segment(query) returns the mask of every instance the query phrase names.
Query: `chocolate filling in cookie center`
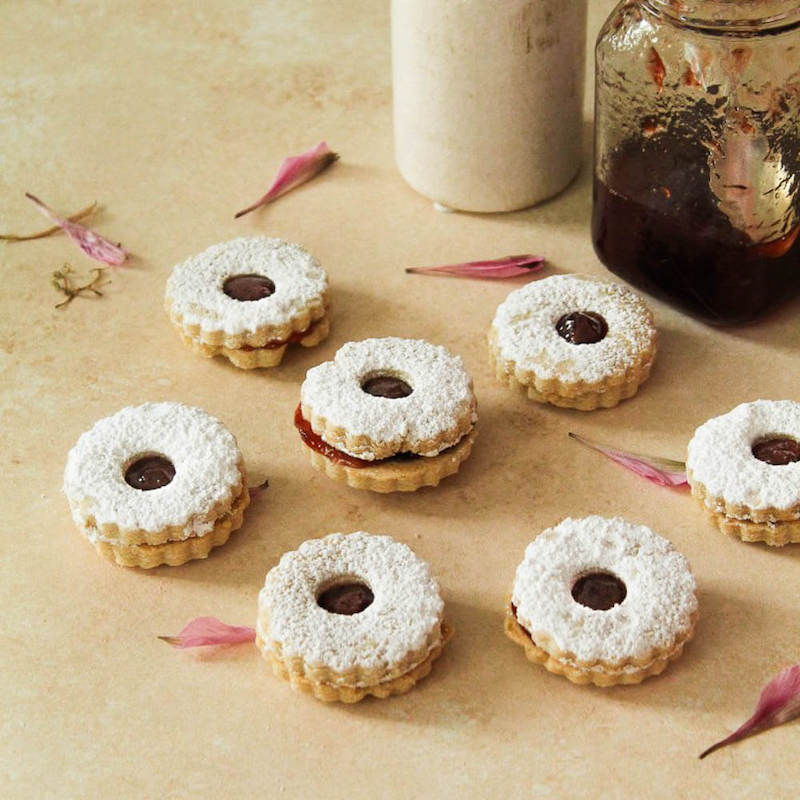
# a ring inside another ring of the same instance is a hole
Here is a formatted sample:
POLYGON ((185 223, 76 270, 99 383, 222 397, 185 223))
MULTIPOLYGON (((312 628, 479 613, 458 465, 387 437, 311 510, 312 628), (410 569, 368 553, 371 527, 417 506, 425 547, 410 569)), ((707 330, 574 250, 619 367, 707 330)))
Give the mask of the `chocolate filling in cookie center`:
POLYGON ((321 593, 317 599, 317 604, 328 612, 343 615, 352 615, 360 613, 372 604, 374 596, 369 587, 364 583, 352 581, 333 585, 321 593))
POLYGON ((412 387, 405 381, 395 376, 389 375, 376 375, 364 381, 361 385, 361 389, 366 393, 374 396, 395 399, 403 398, 409 396, 413 391, 412 387))
POLYGON ((600 314, 593 312, 576 311, 571 313, 563 315, 556 324, 556 330, 561 337, 572 344, 591 344, 601 341, 606 335, 609 329, 605 320, 600 314))
POLYGON ((171 461, 162 455, 147 455, 136 460, 127 468, 124 478, 131 487, 143 491, 148 491, 160 488, 167 485, 174 479, 175 469, 171 461))
POLYGON ((756 442, 752 447, 752 453, 755 458, 771 465, 784 465, 795 462, 800 461, 800 442, 785 436, 775 436, 756 442))
POLYGON ((625 584, 613 574, 605 572, 593 572, 580 577, 573 586, 571 592, 573 599, 580 604, 595 610, 605 611, 620 603, 625 599, 627 592, 625 584))
POLYGON ((254 274, 241 274, 232 276, 226 279, 223 285, 223 292, 233 299, 244 302, 256 301, 271 296, 275 291, 275 283, 265 276, 254 274))

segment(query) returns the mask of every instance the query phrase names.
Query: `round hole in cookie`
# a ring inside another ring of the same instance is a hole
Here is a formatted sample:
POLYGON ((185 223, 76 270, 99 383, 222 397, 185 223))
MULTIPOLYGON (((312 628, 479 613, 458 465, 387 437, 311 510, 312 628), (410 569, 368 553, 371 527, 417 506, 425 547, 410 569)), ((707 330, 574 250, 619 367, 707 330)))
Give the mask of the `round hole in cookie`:
POLYGON ((140 491, 149 491, 161 488, 171 483, 175 475, 175 468, 170 459, 160 453, 147 453, 134 457, 125 468, 124 477, 127 484, 140 491))
POLYGON ((370 587, 361 578, 352 576, 343 576, 325 584, 317 594, 316 602, 322 608, 330 613, 349 616, 359 614, 371 605, 374 599, 374 595, 370 587))
POLYGON ((754 442, 751 448, 751 452, 756 459, 771 465, 780 466, 800 461, 800 442, 791 437, 780 434, 770 434, 754 442))
POLYGON ((405 378, 398 373, 386 370, 381 372, 372 372, 362 378, 360 386, 362 391, 373 396, 391 399, 399 399, 407 397, 413 393, 413 388, 405 378))
POLYGON ((228 277, 223 284, 222 290, 228 296, 235 300, 246 302, 257 301, 270 296, 275 292, 275 283, 266 276, 249 273, 235 275, 228 277))
POLYGON ((606 335, 608 331, 608 326, 603 316, 595 312, 589 311, 574 311, 560 317, 555 327, 559 336, 572 344, 591 344, 601 341, 606 335))
POLYGON ((578 578, 572 587, 571 592, 573 598, 577 603, 595 610, 608 610, 624 601, 627 594, 627 589, 623 581, 611 572, 597 570, 587 573, 578 578))

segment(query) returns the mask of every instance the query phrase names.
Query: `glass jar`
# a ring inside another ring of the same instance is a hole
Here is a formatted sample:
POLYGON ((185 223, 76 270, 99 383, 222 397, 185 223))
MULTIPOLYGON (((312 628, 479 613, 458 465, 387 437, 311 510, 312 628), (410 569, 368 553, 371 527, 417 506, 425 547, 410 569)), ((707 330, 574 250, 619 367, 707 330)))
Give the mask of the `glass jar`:
POLYGON ((614 10, 599 34, 596 49, 596 124, 592 235, 597 255, 613 273, 698 317, 715 324, 736 324, 754 319, 800 290, 800 1, 791 0, 624 0, 614 10))

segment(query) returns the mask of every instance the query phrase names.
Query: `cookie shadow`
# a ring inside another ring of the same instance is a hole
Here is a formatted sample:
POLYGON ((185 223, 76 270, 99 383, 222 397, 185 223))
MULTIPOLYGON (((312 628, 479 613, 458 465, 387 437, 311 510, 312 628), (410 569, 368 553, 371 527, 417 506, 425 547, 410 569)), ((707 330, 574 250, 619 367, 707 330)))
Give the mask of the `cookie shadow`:
MULTIPOLYGON (((661 408, 670 408, 670 415, 662 415, 666 430, 670 430, 675 421, 684 421, 687 429, 693 430, 709 418, 726 412, 740 403, 762 397, 764 389, 763 376, 757 371, 742 370, 741 351, 733 345, 731 332, 724 330, 710 330, 697 323, 681 326, 659 325, 659 350, 650 379, 640 389, 642 399, 657 398, 661 408), (716 381, 722 389, 715 392, 687 391, 687 387, 706 386, 716 381), (720 384, 716 378, 720 375, 736 376, 720 384), (675 365, 680 365, 680 380, 675 380, 675 365)), ((800 343, 798 336, 789 349, 796 350, 800 343)), ((766 364, 769 360, 769 353, 765 352, 762 356, 766 364)), ((638 397, 626 402, 635 402, 638 397)))
MULTIPOLYGON (((717 394, 687 391, 685 387, 707 385, 709 378, 705 364, 714 363, 714 370, 722 368, 718 344, 694 333, 675 328, 659 328, 659 350, 649 377, 632 397, 611 408, 601 408, 586 412, 574 409, 543 406, 554 423, 562 424, 565 431, 571 431, 619 448, 680 460, 684 460, 687 445, 697 426, 712 416, 728 410, 740 400, 734 402, 717 394), (674 367, 679 362, 681 370, 681 381, 674 380, 674 367), (682 357, 683 353, 692 353, 690 358, 682 357), (649 444, 636 444, 637 439, 649 444)), ((737 370, 731 365, 732 375, 737 370)))
POLYGON ((740 540, 735 536, 729 536, 719 531, 711 522, 707 520, 710 529, 719 536, 725 536, 742 547, 753 548, 768 558, 791 560, 800 560, 800 544, 796 543, 791 543, 781 546, 773 546, 769 545, 765 542, 745 542, 740 540))
POLYGON ((297 344, 289 344, 279 365, 272 367, 249 369, 241 369, 221 355, 210 358, 197 357, 205 361, 209 374, 208 380, 223 385, 231 380, 260 381, 265 383, 292 384, 301 385, 309 368, 333 357, 337 344, 331 342, 331 335, 318 345, 307 348, 297 344))
POLYGON ((740 341, 745 341, 775 350, 793 354, 800 348, 800 329, 796 324, 800 311, 800 295, 781 305, 759 320, 740 326, 714 328, 710 329, 740 341))
POLYGON ((197 559, 175 567, 165 565, 149 570, 140 570, 142 575, 153 578, 192 582, 207 586, 236 586, 252 592, 255 608, 255 598, 263 583, 266 572, 277 563, 285 550, 289 549, 281 538, 271 534, 272 500, 267 489, 262 495, 254 497, 246 510, 242 527, 233 532, 225 544, 213 549, 205 559, 197 559))
POLYGON ((489 698, 475 692, 475 685, 485 685, 490 681, 496 656, 487 640, 495 640, 495 635, 502 636, 502 611, 479 607, 465 602, 450 600, 446 596, 445 619, 454 627, 454 636, 443 649, 442 654, 433 664, 431 672, 407 693, 382 700, 370 696, 353 705, 336 704, 328 707, 331 713, 343 712, 372 720, 381 720, 421 727, 433 727, 461 731, 467 726, 481 728, 487 727, 496 712, 489 698))
POLYGON ((758 685, 758 677, 751 682, 745 677, 750 666, 757 672, 759 653, 741 645, 752 637, 752 632, 763 628, 766 620, 773 612, 756 604, 746 602, 732 592, 721 591, 714 587, 702 587, 697 590, 700 615, 692 640, 687 643, 681 656, 671 663, 661 675, 649 678, 639 685, 611 687, 605 691, 612 702, 632 706, 662 707, 667 710, 679 707, 697 714, 710 713, 717 715, 734 714, 747 706, 748 699, 758 685), (730 681, 723 678, 725 664, 736 664, 737 684, 742 690, 732 689, 730 681))

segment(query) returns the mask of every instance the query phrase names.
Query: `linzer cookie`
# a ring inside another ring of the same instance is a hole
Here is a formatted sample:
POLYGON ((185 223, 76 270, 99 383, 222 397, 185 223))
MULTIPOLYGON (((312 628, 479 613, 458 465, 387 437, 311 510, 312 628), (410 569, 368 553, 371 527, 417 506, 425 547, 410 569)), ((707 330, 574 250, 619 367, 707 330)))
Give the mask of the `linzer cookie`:
POLYGON ((269 237, 242 237, 215 245, 175 266, 166 284, 165 304, 171 320, 189 347, 206 357, 222 355, 238 367, 245 369, 276 366, 280 363, 289 344, 297 343, 305 347, 317 345, 327 337, 329 330, 328 276, 313 257, 298 245, 269 237))
POLYGON ((301 389, 301 399, 294 420, 314 468, 352 487, 380 492, 414 491, 424 486, 436 486, 441 479, 457 472, 462 462, 469 456, 475 439, 476 405, 472 382, 460 358, 442 347, 420 340, 385 338, 346 343, 331 360, 309 370, 301 389))
POLYGON ((800 402, 758 400, 742 404, 725 414, 711 419, 698 428, 688 446, 687 477, 693 494, 702 504, 709 517, 720 530, 749 542, 762 541, 774 547, 800 541, 800 402))
POLYGON ((635 525, 622 519, 592 516, 580 519, 568 518, 541 533, 526 549, 524 561, 518 566, 505 621, 506 635, 524 648, 527 658, 576 683, 603 686, 637 683, 664 670, 669 662, 677 658, 693 634, 698 615, 695 580, 684 557, 674 549, 671 543, 642 525, 635 525))
POLYGON ((255 643, 277 676, 289 681, 294 689, 307 692, 324 701, 357 702, 367 695, 383 698, 408 691, 429 672, 453 632, 443 618, 444 606, 437 583, 428 566, 405 545, 387 537, 357 532, 345 535, 337 533, 303 543, 297 550, 285 554, 268 574, 260 594, 255 643))
POLYGON ((163 564, 180 565, 192 559, 205 558, 214 547, 224 544, 232 532, 240 527, 250 499, 242 456, 233 435, 215 418, 200 409, 169 402, 128 407, 96 423, 69 452, 64 478, 64 488, 76 525, 101 555, 121 565, 149 568, 163 564))
POLYGON ((638 295, 623 286, 577 275, 557 275, 536 281, 512 292, 498 308, 488 336, 491 362, 499 379, 505 384, 524 389, 530 399, 559 406, 587 410, 612 407, 632 396, 649 376, 657 347, 657 335, 651 312, 638 295))

